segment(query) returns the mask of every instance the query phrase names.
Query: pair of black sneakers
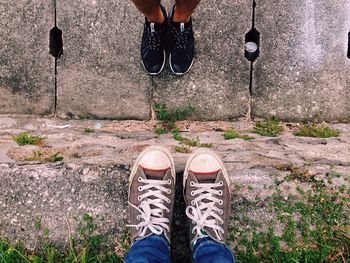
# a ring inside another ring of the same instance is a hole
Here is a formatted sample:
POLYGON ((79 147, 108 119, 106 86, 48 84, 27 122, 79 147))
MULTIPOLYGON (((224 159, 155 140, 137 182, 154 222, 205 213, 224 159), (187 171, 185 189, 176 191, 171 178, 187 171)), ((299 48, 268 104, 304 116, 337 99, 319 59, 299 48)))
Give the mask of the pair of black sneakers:
POLYGON ((192 25, 192 18, 188 23, 175 22, 173 21, 174 7, 169 19, 165 9, 162 5, 161 8, 165 19, 162 24, 149 22, 145 17, 144 29, 141 47, 141 56, 143 65, 146 71, 151 75, 157 75, 161 73, 165 66, 168 52, 169 54, 169 64, 172 72, 177 75, 182 75, 188 72, 192 66, 194 55, 194 39, 192 25))

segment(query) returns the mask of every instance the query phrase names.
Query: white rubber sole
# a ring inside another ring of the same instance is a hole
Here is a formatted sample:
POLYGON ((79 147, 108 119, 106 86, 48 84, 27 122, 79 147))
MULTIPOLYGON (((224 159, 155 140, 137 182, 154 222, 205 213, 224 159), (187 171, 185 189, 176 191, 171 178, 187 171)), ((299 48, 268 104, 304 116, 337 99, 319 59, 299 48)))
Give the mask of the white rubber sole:
MULTIPOLYGON (((191 162, 194 158, 202 154, 208 154, 214 157, 219 163, 222 169, 222 172, 227 183, 230 187, 230 180, 226 169, 221 159, 213 150, 201 148, 192 153, 188 159, 185 168, 183 178, 183 186, 184 191, 185 191, 186 182, 188 177, 189 169, 191 162)), ((185 193, 184 192, 184 194, 185 197, 185 193)))
POLYGON ((190 66, 186 72, 182 73, 176 73, 173 69, 171 65, 172 64, 171 61, 171 53, 169 56, 169 64, 170 68, 173 73, 174 74, 178 76, 181 76, 189 72, 191 69, 193 65, 194 61, 194 59, 192 59, 192 61, 190 65, 190 66))
POLYGON ((171 162, 171 173, 174 179, 174 184, 176 181, 176 177, 175 166, 174 161, 171 154, 169 150, 163 146, 159 145, 153 145, 144 149, 138 157, 135 162, 130 175, 129 180, 129 188, 128 197, 130 193, 131 182, 132 182, 135 175, 139 166, 140 161, 143 156, 149 152, 155 150, 161 151, 161 152, 165 153, 171 162))
POLYGON ((163 49, 164 60, 161 68, 159 72, 155 73, 150 73, 146 68, 144 64, 142 59, 141 58, 141 62, 145 71, 150 75, 152 76, 156 76, 160 74, 164 69, 166 62, 167 58, 165 49, 164 51, 163 49))

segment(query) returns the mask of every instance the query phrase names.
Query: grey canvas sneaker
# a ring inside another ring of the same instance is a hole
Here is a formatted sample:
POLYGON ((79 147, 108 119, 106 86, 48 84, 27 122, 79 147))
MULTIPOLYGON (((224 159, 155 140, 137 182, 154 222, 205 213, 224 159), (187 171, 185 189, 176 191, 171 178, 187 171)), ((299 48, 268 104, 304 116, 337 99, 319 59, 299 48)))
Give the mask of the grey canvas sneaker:
POLYGON ((230 214, 230 202, 231 200, 229 188, 229 177, 221 159, 212 151, 208 149, 200 149, 192 154, 188 159, 184 173, 184 193, 186 204, 186 214, 190 220, 190 240, 193 245, 198 238, 209 236, 214 240, 221 243, 225 243, 227 238, 228 221, 230 214))
POLYGON ((175 174, 174 162, 169 151, 165 147, 159 146, 149 146, 139 156, 136 161, 132 170, 129 181, 129 193, 128 197, 129 209, 129 219, 131 230, 131 235, 132 241, 139 240, 154 234, 159 235, 163 234, 170 244, 170 229, 173 210, 175 187, 175 174))

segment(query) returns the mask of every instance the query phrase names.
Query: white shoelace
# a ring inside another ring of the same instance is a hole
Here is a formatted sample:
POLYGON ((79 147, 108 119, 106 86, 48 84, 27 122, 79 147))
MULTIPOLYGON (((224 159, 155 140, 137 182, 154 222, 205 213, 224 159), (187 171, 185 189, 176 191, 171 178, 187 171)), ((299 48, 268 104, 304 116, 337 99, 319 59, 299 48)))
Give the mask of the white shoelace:
POLYGON ((164 181, 156 180, 144 179, 140 177, 137 179, 145 185, 139 187, 138 192, 144 192, 144 194, 138 196, 138 200, 142 201, 139 206, 134 205, 129 202, 130 206, 131 206, 141 213, 137 217, 142 221, 136 225, 127 225, 131 227, 135 227, 139 231, 138 234, 139 237, 144 237, 148 229, 154 234, 159 235, 163 233, 164 229, 169 230, 169 219, 164 217, 164 211, 169 212, 171 211, 164 205, 164 201, 169 204, 172 201, 162 193, 170 194, 172 190, 163 186, 171 184, 171 180, 164 181))
POLYGON ((205 227, 213 229, 213 230, 216 235, 217 239, 221 240, 223 239, 224 229, 216 223, 219 221, 222 225, 224 222, 220 215, 223 215, 223 210, 215 206, 216 203, 222 205, 223 201, 214 196, 220 196, 223 194, 221 190, 213 189, 223 185, 222 181, 216 183, 200 183, 190 182, 191 186, 198 189, 191 191, 191 196, 197 196, 186 209, 186 215, 192 220, 195 225, 192 231, 193 234, 196 231, 199 236, 203 235, 201 231, 205 227))

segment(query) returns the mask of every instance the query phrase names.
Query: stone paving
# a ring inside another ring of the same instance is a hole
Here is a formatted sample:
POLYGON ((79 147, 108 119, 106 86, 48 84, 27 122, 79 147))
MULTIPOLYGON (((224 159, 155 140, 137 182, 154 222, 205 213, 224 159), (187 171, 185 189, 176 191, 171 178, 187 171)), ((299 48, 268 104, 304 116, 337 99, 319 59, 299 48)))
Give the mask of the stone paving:
MULTIPOLYGON (((181 77, 174 77, 167 68, 160 76, 151 77, 144 73, 140 62, 140 42, 144 18, 138 11, 131 1, 96 0, 58 1, 18 0, 14 2, 4 1, 0 2, 0 30, 3 34, 0 40, 0 114, 34 114, 42 116, 83 119, 88 118, 129 119, 148 120, 151 116, 151 108, 154 103, 166 103, 170 109, 191 104, 198 109, 198 115, 203 120, 232 120, 248 115, 255 117, 265 117, 274 115, 286 121, 324 121, 346 122, 350 121, 349 94, 350 79, 346 73, 350 71, 350 61, 347 55, 350 45, 348 37, 350 18, 350 2, 346 0, 309 0, 305 1, 253 0, 222 0, 202 1, 193 16, 196 49, 194 66, 189 73, 181 77), (245 58, 245 36, 253 27, 260 32, 260 57, 252 63, 245 58), (49 55, 49 31, 56 24, 62 30, 63 36, 64 53, 57 61, 49 55)), ((170 10, 174 0, 163 0, 163 4, 170 10)))
MULTIPOLYGON (((170 134, 158 136, 151 131, 157 122, 125 121, 68 121, 53 119, 0 117, 0 236, 6 236, 13 240, 19 239, 24 241, 27 246, 31 247, 35 245, 37 235, 34 229, 34 222, 39 216, 42 225, 48 228, 50 240, 62 245, 66 242, 69 228, 73 229, 78 223, 75 217, 88 213, 103 220, 98 221, 98 229, 112 240, 126 228, 127 187, 130 168, 139 153, 148 145, 161 144, 169 148, 174 154, 177 174, 181 174, 189 154, 175 153, 174 146, 179 145, 170 134), (33 134, 47 136, 47 146, 19 146, 12 140, 12 136, 24 131, 33 134), (54 163, 46 163, 25 160, 37 150, 60 152, 64 159, 54 163), (94 128, 94 132, 89 134, 84 133, 84 128, 94 128), (96 122, 103 127, 95 129, 96 122), (63 129, 64 125, 71 125, 63 129)), ((287 168, 292 165, 308 174, 314 174, 317 181, 322 181, 330 189, 344 185, 349 188, 350 164, 350 124, 331 124, 342 133, 338 138, 321 139, 317 138, 295 137, 292 133, 299 125, 295 123, 283 123, 285 131, 279 137, 264 137, 249 133, 255 123, 244 120, 235 122, 207 122, 185 121, 177 123, 184 137, 197 138, 204 143, 213 143, 212 149, 221 155, 228 169, 234 194, 233 205, 244 205, 245 201, 252 201, 258 196, 262 201, 275 193, 277 184, 283 195, 297 194, 296 188, 311 189, 310 183, 284 180, 292 172, 287 168), (256 139, 247 141, 241 139, 223 140, 223 131, 232 127, 241 133, 248 134, 256 139)), ((265 219, 273 216, 262 209, 258 211, 251 211, 250 216, 265 219)), ((179 218, 176 222, 180 225, 183 219, 179 218)))

